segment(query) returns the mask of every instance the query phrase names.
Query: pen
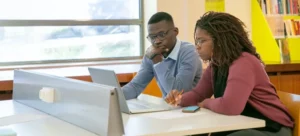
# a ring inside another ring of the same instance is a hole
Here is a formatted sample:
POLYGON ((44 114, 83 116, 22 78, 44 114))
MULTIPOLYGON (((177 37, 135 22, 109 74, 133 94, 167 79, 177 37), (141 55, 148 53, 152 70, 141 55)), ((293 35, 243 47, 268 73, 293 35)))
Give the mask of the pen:
MULTIPOLYGON (((183 90, 177 95, 181 95, 184 91, 183 90)), ((172 102, 169 103, 171 103, 175 102, 175 98, 172 102)))

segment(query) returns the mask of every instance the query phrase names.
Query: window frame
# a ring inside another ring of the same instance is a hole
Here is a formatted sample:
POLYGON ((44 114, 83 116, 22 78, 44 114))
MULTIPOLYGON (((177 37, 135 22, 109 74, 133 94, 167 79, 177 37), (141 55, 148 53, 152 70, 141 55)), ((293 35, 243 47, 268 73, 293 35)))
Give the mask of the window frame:
POLYGON ((135 25, 139 26, 140 30, 140 52, 139 56, 129 57, 100 58, 82 59, 72 59, 56 60, 52 60, 30 61, 24 61, 4 62, 0 62, 0 66, 6 66, 27 65, 36 65, 58 63, 71 63, 92 62, 107 61, 126 60, 130 60, 141 59, 144 54, 144 21, 144 0, 139 0, 139 19, 114 19, 106 20, 102 19, 88 20, 50 20, 46 19, 42 20, 6 20, 0 19, 0 27, 6 27, 39 26, 91 26, 113 25, 135 25))

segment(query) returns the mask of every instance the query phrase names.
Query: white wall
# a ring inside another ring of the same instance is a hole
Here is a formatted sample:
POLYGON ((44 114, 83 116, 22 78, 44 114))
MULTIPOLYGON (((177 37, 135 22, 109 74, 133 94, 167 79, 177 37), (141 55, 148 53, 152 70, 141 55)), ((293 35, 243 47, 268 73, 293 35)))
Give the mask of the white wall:
POLYGON ((157 0, 144 0, 144 11, 143 16, 144 14, 144 21, 143 19, 144 25, 144 43, 145 49, 144 47, 145 51, 150 45, 150 42, 148 41, 146 37, 148 33, 147 24, 147 23, 151 16, 157 12, 157 0))
POLYGON ((225 0, 225 8, 226 12, 231 14, 237 17, 242 20, 245 24, 249 33, 249 38, 251 38, 252 23, 251 22, 251 0, 225 0))
MULTIPOLYGON (((179 34, 178 39, 194 43, 193 36, 195 23, 205 12, 205 0, 144 0, 144 12, 145 34, 146 37, 147 33, 147 21, 152 15, 158 11, 164 11, 170 13, 173 17, 175 24, 179 29, 179 34)), ((234 15, 241 19, 247 26, 249 32, 251 32, 251 0, 225 0, 225 8, 226 12, 234 15)), ((151 45, 145 38, 145 49, 151 45)))
POLYGON ((174 20, 175 24, 179 29, 179 33, 178 38, 182 40, 187 41, 194 43, 193 36, 194 26, 196 22, 204 12, 204 0, 157 0, 157 11, 163 11, 167 12, 171 14, 174 20))

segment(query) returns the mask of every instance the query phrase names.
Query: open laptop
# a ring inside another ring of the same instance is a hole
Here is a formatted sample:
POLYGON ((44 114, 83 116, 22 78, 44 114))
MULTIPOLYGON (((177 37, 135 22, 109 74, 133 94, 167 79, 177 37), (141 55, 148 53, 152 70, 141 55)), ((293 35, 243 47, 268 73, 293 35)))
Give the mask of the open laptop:
POLYGON ((119 101, 121 110, 122 112, 130 114, 139 113, 149 112, 164 111, 173 109, 178 108, 167 104, 164 100, 164 99, 144 94, 142 94, 135 99, 127 100, 126 100, 122 90, 121 89, 119 82, 116 75, 114 71, 110 70, 103 69, 97 68, 93 68, 89 67, 88 69, 90 73, 93 82, 100 84, 102 84, 112 86, 117 88, 119 101))

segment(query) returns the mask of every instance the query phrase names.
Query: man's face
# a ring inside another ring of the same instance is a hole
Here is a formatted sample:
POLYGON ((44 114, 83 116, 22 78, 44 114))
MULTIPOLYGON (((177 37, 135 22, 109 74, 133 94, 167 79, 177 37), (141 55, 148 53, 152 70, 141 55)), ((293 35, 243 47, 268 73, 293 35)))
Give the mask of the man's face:
POLYGON ((178 29, 176 28, 172 25, 166 21, 160 21, 160 22, 153 24, 149 24, 148 27, 148 31, 149 33, 147 37, 150 42, 151 42, 153 46, 157 47, 161 47, 160 46, 166 49, 172 49, 174 45, 174 41, 176 40, 176 36, 178 35, 178 29))

